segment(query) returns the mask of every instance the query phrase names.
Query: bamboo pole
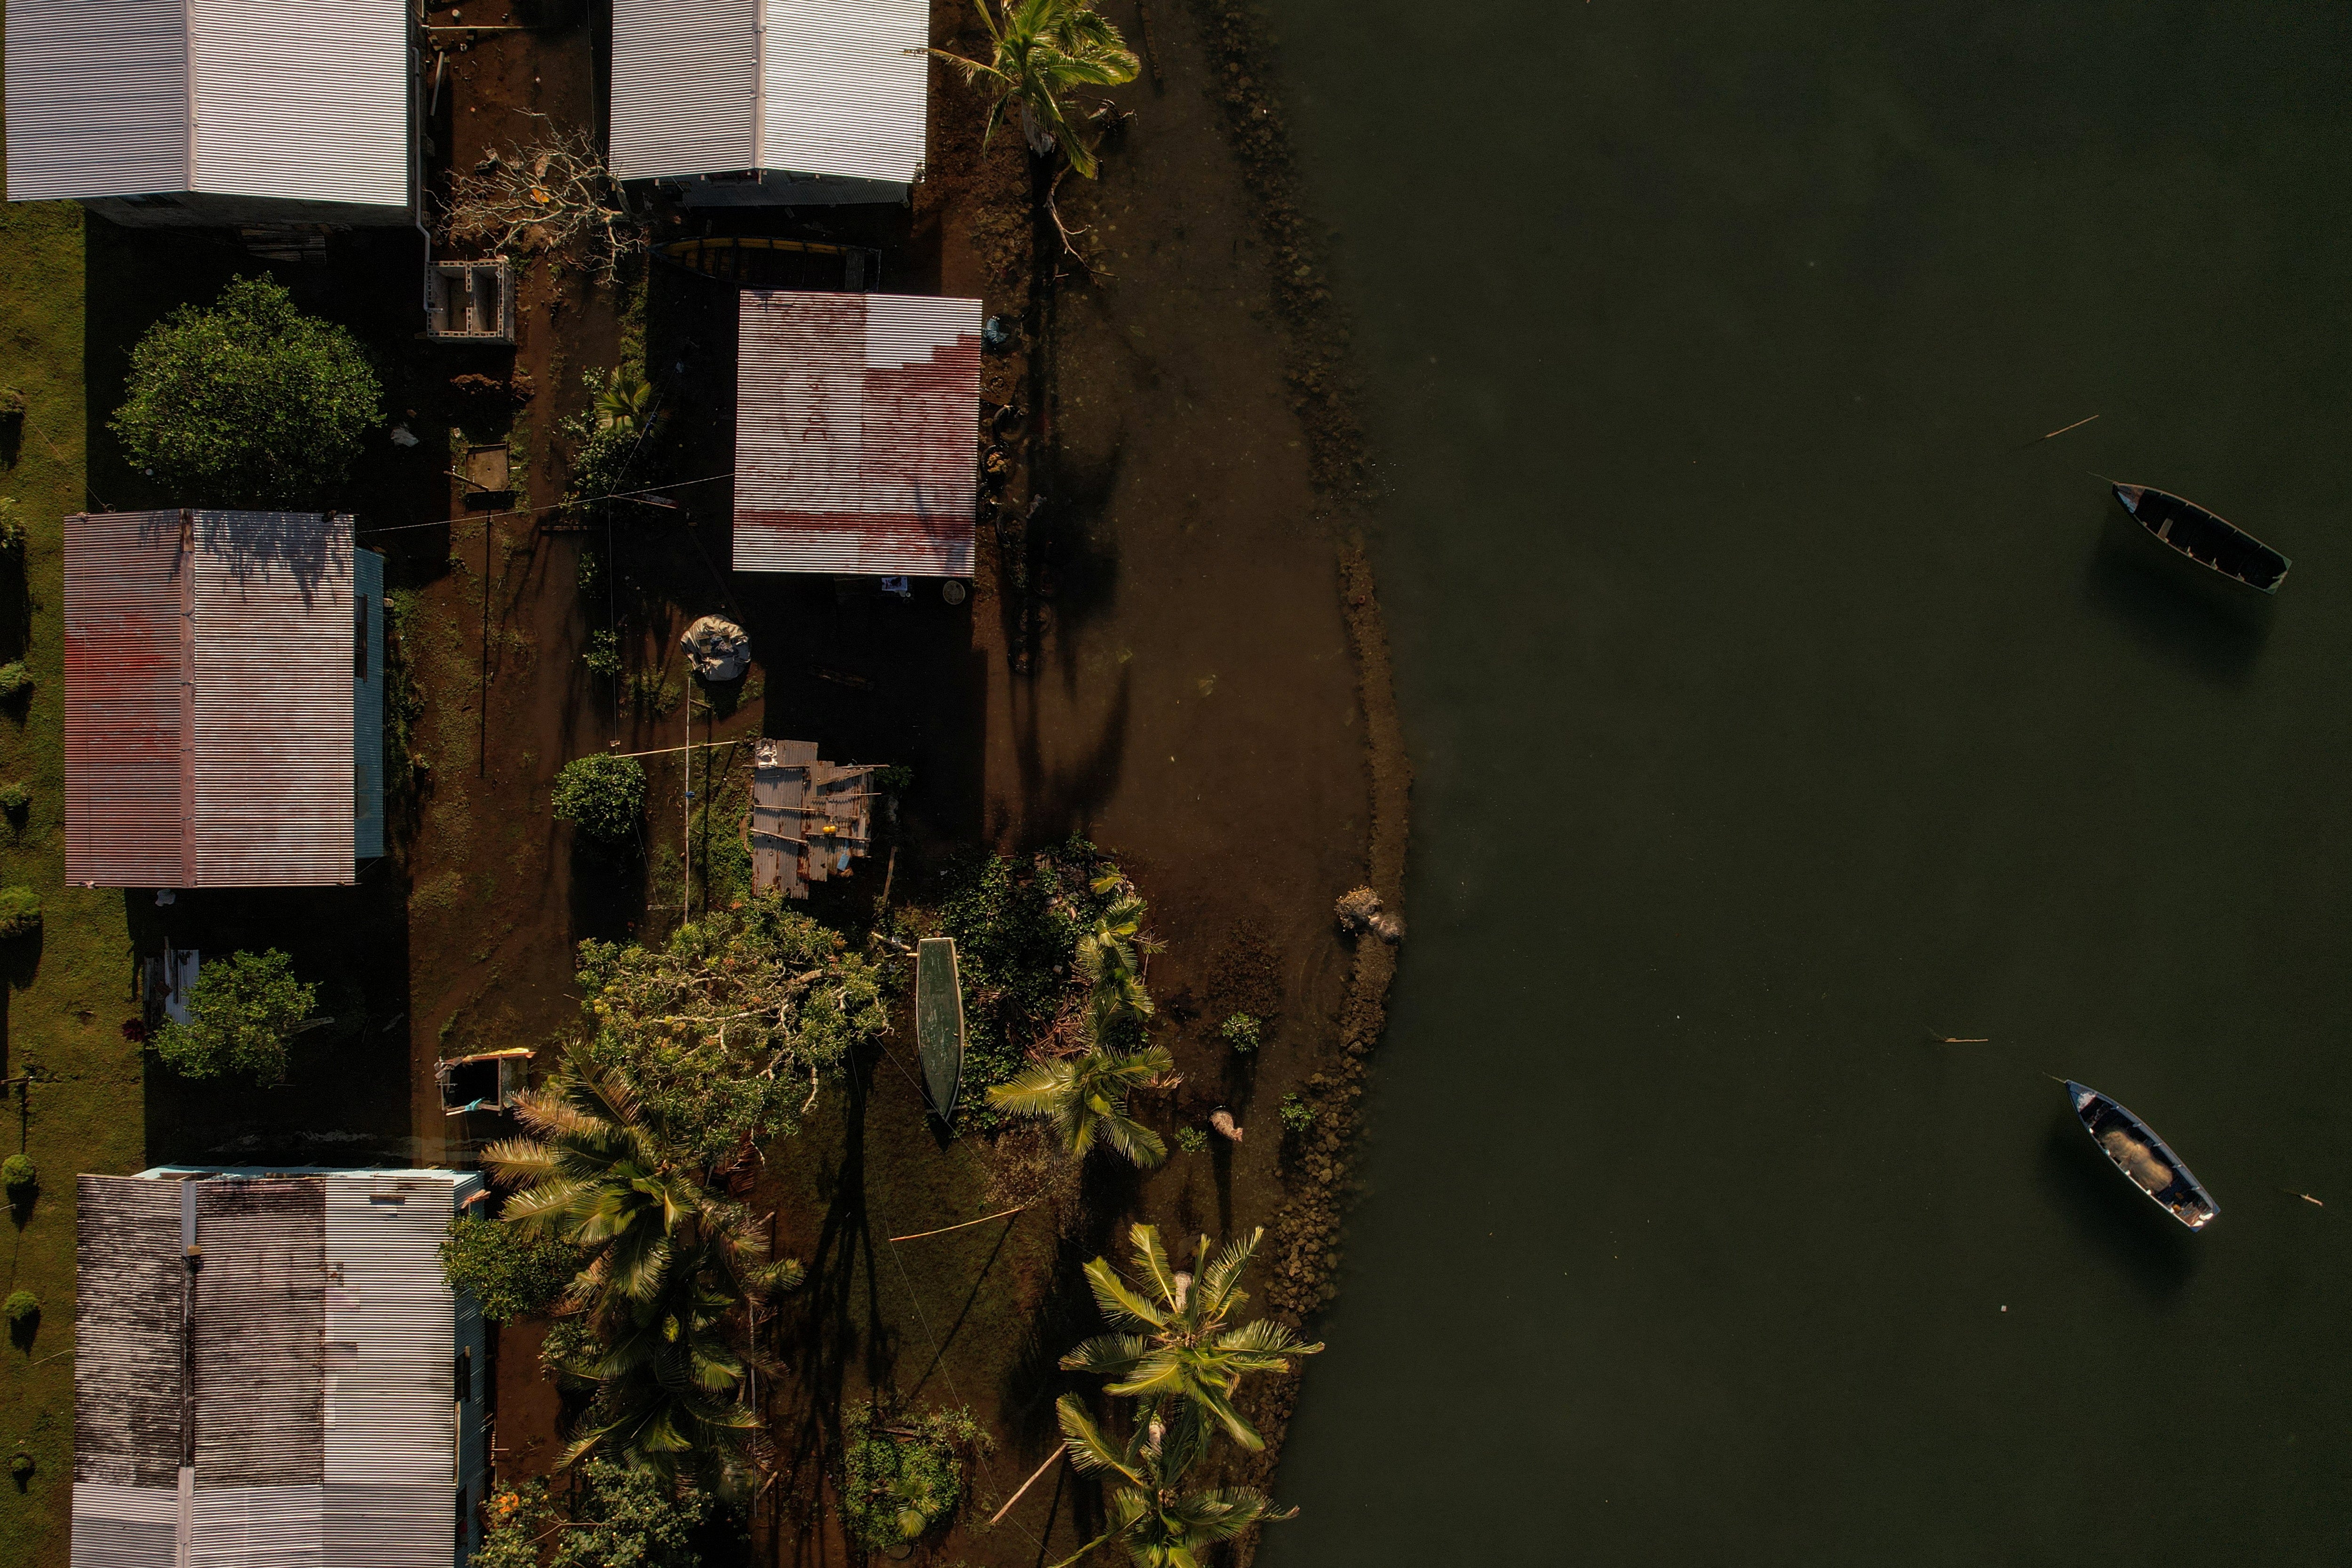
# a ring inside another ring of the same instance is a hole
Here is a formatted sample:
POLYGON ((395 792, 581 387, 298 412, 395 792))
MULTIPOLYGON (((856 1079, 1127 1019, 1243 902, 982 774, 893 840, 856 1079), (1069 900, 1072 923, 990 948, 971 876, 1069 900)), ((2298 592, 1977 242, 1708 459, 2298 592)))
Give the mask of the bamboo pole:
POLYGON ((1054 1451, 1037 1469, 991 1519, 989 1522, 992 1528, 999 1523, 1032 1486, 1058 1460, 1063 1458, 1066 1451, 1058 1443, 1054 1451))
POLYGON ((1027 1205, 1015 1206, 987 1216, 923 1232, 889 1237, 890 1242, 895 1243, 924 1238, 983 1224, 1024 1212, 1027 1205))

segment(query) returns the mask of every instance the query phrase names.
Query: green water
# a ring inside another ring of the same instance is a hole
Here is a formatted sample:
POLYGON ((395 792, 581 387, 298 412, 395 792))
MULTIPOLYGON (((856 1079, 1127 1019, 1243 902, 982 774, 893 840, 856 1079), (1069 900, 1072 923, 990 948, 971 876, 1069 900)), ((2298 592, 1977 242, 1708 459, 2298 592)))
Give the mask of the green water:
POLYGON ((1295 132, 1350 310, 1391 489, 1377 548, 1417 776, 1406 942, 1344 1273, 1280 1479, 1305 1515, 1267 1536, 1270 1568, 1370 1563, 2323 1563, 2352 1557, 2352 1065, 2347 1064, 2352 552, 2342 491, 2352 300, 2352 120, 2345 5, 1569 3, 1276 0, 1295 132), (2179 570, 2126 528, 2094 470, 2198 498, 2295 558, 2275 604, 2179 570), (2204 1236, 2182 1232, 2103 1163, 2043 1073, 2077 1077, 2138 1110, 2192 1164, 2223 1210, 2204 1236))

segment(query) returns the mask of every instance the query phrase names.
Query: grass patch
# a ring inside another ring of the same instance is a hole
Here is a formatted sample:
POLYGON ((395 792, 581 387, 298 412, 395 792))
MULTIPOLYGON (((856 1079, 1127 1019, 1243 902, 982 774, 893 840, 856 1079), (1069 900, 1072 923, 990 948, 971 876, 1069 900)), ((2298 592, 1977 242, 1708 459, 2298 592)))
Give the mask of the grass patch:
POLYGON ((0 594, 26 612, 0 617, 0 659, 23 658, 35 680, 23 709, 0 714, 0 775, 32 785, 24 823, 0 845, 0 882, 29 884, 43 892, 44 928, 0 954, 6 1017, 6 1074, 33 1074, 29 1101, 15 1100, 0 1119, 0 1153, 16 1153, 18 1110, 26 1111, 23 1147, 43 1174, 30 1203, 11 1211, 16 1234, 2 1293, 27 1290, 44 1303, 27 1343, 0 1345, 0 1450, 32 1458, 22 1492, 0 1492, 0 1561, 40 1568, 64 1564, 68 1555, 73 1406, 72 1324, 74 1320, 75 1173, 135 1172, 147 1163, 141 1056, 120 1027, 132 1015, 124 895, 63 887, 61 518, 86 506, 83 213, 68 203, 44 203, 0 209, 0 304, 12 326, 0 357, 0 382, 23 390, 28 405, 15 448, 0 446, 0 493, 15 500, 28 537, 21 563, 0 561, 0 594))

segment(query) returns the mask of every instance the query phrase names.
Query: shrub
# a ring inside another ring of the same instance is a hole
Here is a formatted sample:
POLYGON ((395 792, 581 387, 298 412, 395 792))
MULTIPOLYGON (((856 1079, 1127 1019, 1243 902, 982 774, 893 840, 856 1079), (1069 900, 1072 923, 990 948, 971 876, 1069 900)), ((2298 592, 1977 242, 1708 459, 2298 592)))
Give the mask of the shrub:
POLYGON ((1260 1020, 1247 1014, 1238 1012, 1230 1016, 1223 1025, 1221 1032, 1224 1039, 1236 1053, 1248 1054, 1255 1051, 1262 1042, 1262 1025, 1260 1020))
POLYGON ((551 808, 557 818, 571 821, 592 837, 610 841, 628 838, 635 830, 642 813, 646 787, 646 771, 635 758, 601 752, 567 763, 558 773, 551 795, 551 808))
POLYGON ((1305 1132, 1317 1123, 1318 1112, 1315 1107, 1302 1099, 1298 1093, 1293 1091, 1285 1095, 1278 1108, 1279 1120, 1286 1131, 1291 1132, 1305 1132))
POLYGON ((0 552, 16 553, 22 551, 27 541, 26 530, 18 511, 19 502, 14 498, 0 498, 0 552))
POLYGON ((149 330, 131 353, 125 400, 109 423, 133 465, 147 470, 183 503, 295 510, 341 483, 362 449, 361 435, 381 420, 381 386, 357 341, 344 329, 298 311, 288 290, 266 275, 232 279, 211 308, 184 306, 149 330))
POLYGON ((454 1217, 439 1251, 445 1277, 452 1289, 472 1297, 487 1320, 496 1322, 522 1315, 544 1312, 559 1300, 587 1260, 584 1252, 559 1240, 530 1237, 508 1224, 470 1215, 454 1217))
POLYGON ((13 1455, 10 1465, 11 1477, 21 1483, 29 1479, 37 1468, 33 1456, 28 1450, 20 1448, 13 1455))
POLYGON ((12 386, 0 386, 0 419, 21 418, 27 411, 28 404, 25 394, 18 388, 12 386))
POLYGON ((1200 1153, 1208 1148, 1208 1135, 1198 1127, 1187 1126, 1177 1131, 1174 1136, 1179 1149, 1187 1153, 1200 1153))
POLYGON ((0 699, 12 699, 28 690, 36 684, 35 679, 23 660, 15 660, 0 666, 0 699))
POLYGON ((21 1327, 39 1314, 42 1304, 39 1298, 32 1291, 19 1289, 9 1294, 0 1307, 12 1327, 21 1327))
POLYGON ((877 770, 873 776, 874 788, 886 794, 904 794, 911 785, 914 774, 914 769, 908 764, 896 764, 877 770))
POLYGON ((295 980, 289 956, 274 949, 257 954, 239 952, 203 965, 190 1000, 188 1023, 168 1022, 152 1037, 152 1047, 165 1065, 186 1079, 207 1079, 242 1073, 263 1084, 278 1081, 285 1074, 288 1037, 310 1016, 316 1001, 316 987, 295 980))
POLYGON ((15 885, 0 889, 0 940, 13 939, 37 932, 42 925, 42 909, 39 895, 27 886, 15 885))
POLYGON ((616 634, 610 630, 601 630, 591 634, 588 648, 583 653, 583 659, 592 674, 615 679, 623 673, 624 664, 616 634))
POLYGON ((37 1167, 27 1156, 20 1152, 0 1160, 0 1186, 14 1194, 36 1187, 38 1180, 37 1167))
POLYGON ((845 1480, 843 1490, 845 1525, 851 1537, 870 1552, 898 1550, 953 1516, 961 1500, 965 1457, 990 1452, 993 1446, 965 1409, 934 1410, 913 1421, 893 1421, 886 1431, 874 1405, 869 1403, 853 1406, 845 1414, 845 1480))
POLYGON ((516 1488, 501 1488, 485 1503, 486 1529, 482 1544, 470 1560, 474 1568, 698 1568, 703 1559, 697 1544, 712 1521, 711 1495, 691 1485, 674 1483, 650 1468, 627 1468, 604 1458, 587 1460, 573 1472, 578 1485, 564 1500, 551 1498, 544 1481, 530 1480, 516 1488))
POLYGON ((31 787, 22 782, 13 782, 0 787, 0 811, 11 816, 20 816, 28 809, 33 798, 31 787))

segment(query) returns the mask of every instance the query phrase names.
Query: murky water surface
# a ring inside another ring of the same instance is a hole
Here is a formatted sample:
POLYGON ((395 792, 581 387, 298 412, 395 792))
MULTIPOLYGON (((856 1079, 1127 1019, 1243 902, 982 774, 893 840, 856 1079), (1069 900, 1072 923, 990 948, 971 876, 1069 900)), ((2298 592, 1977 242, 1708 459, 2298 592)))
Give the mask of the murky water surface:
POLYGON ((1286 1461, 1282 1489, 1307 1511, 1267 1540, 1275 1568, 1347 1563, 2341 1563, 2352 1465, 2351 800, 2352 546, 2343 490, 2352 197, 2346 9, 2336 5, 1532 3, 1278 0, 1297 135, 1335 241, 1393 491, 1379 548, 1418 782, 1407 945, 1344 1288, 1286 1461), (2275 605, 2179 571, 2126 527, 2095 470, 2199 498, 2295 558, 2275 605), (2208 1234, 2182 1233, 2103 1163, 2043 1073, 2081 1078, 2139 1110, 2188 1158, 2223 1207, 2208 1234))

